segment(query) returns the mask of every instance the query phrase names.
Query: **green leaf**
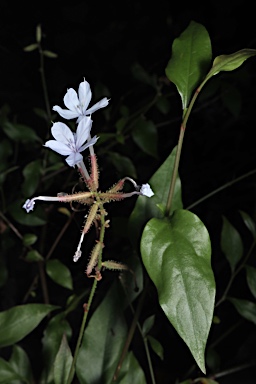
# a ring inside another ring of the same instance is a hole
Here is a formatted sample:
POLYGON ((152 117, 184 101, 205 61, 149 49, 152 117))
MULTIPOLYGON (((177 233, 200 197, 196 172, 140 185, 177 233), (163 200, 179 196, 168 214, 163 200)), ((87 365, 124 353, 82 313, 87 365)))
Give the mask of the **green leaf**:
POLYGON ((256 324, 256 304, 250 301, 241 299, 232 298, 228 298, 228 299, 234 306, 239 314, 246 319, 256 324))
POLYGON ((243 254, 243 245, 241 237, 239 233, 238 232, 228 220, 223 216, 223 224, 221 234, 221 248, 230 265, 232 271, 234 271, 237 264, 241 258, 243 254))
POLYGON ((68 378, 73 358, 67 340, 66 335, 64 334, 55 360, 54 363, 54 384, 61 384, 66 383, 68 378))
POLYGON ((58 56, 57 54, 53 52, 48 50, 45 50, 42 52, 45 57, 52 58, 57 58, 58 56))
POLYGON ((36 212, 32 212, 28 214, 22 206, 24 205, 25 201, 26 200, 20 199, 15 201, 9 206, 8 207, 8 211, 14 220, 15 220, 20 224, 29 226, 33 227, 34 226, 40 226, 46 224, 45 215, 44 210, 43 212, 43 207, 39 205, 36 208, 36 212))
POLYGON ((172 56, 166 67, 166 74, 169 80, 175 84, 182 100, 183 111, 185 110, 190 102, 191 94, 204 78, 209 68, 212 56, 211 43, 208 33, 204 26, 193 21, 191 21, 188 27, 180 36, 180 37, 174 40, 172 48, 172 56))
POLYGON ((152 315, 145 319, 145 320, 142 327, 142 332, 143 336, 146 336, 149 332, 153 326, 155 321, 155 315, 152 315))
POLYGON ((132 384, 130 383, 139 384, 147 384, 146 380, 145 375, 142 369, 132 351, 130 351, 126 356, 123 363, 120 371, 118 376, 119 380, 118 379, 118 384, 132 384))
MULTIPOLYGON (((147 221, 153 217, 160 218, 164 216, 164 212, 159 211, 158 205, 166 207, 167 200, 169 192, 176 151, 176 146, 169 156, 151 178, 149 181, 151 187, 155 194, 150 198, 143 196, 138 197, 134 208, 129 220, 128 227, 128 232, 131 240, 135 247, 137 247, 144 227, 147 221)), ((181 184, 179 175, 176 180, 172 209, 174 210, 182 207, 181 184)))
POLYGON ((42 35, 42 31, 41 26, 39 23, 36 28, 36 39, 37 43, 40 43, 41 41, 42 35))
POLYGON ((56 283, 68 289, 73 290, 73 286, 72 277, 69 269, 60 261, 56 259, 52 260, 47 261, 46 266, 46 271, 49 277, 56 283))
POLYGON ((256 297, 256 268, 255 268, 251 266, 246 266, 246 273, 247 283, 251 292, 254 297, 255 299, 256 297))
POLYGON ((16 345, 14 345, 12 354, 10 359, 9 362, 12 367, 17 374, 21 375, 24 379, 24 381, 28 381, 26 382, 31 383, 33 382, 33 378, 31 365, 28 357, 26 353, 20 346, 16 345))
POLYGON ((85 330, 76 366, 76 373, 80 384, 102 383, 107 384, 112 383, 113 378, 126 338, 127 333, 125 320, 122 314, 124 295, 119 295, 122 291, 116 281, 115 281, 101 303, 93 314, 85 330))
POLYGON ((241 210, 239 211, 245 224, 251 233, 253 237, 256 237, 256 226, 254 220, 245 212, 241 210))
POLYGON ((139 81, 152 87, 155 89, 157 89, 157 79, 156 75, 149 75, 143 67, 138 63, 134 63, 131 67, 131 71, 134 78, 139 81))
POLYGON ((29 196, 33 195, 37 188, 41 177, 41 171, 42 167, 41 160, 35 160, 26 165, 22 172, 24 177, 24 181, 22 185, 22 191, 25 196, 29 196))
POLYGON ((205 373, 205 365, 204 352, 213 316, 215 293, 215 283, 211 265, 211 248, 209 235, 207 229, 197 216, 187 210, 177 210, 170 219, 151 219, 146 225, 143 232, 141 242, 141 250, 143 262, 150 277, 156 286, 160 305, 171 323, 187 345, 201 370, 205 373))
POLYGON ((25 260, 29 262, 33 262, 44 261, 44 259, 42 255, 36 250, 31 250, 26 254, 25 259, 25 260))
POLYGON ((5 133, 8 137, 14 141, 29 142, 34 142, 36 141, 41 142, 41 140, 37 135, 33 129, 25 125, 20 124, 16 123, 12 123, 8 121, 5 121, 3 125, 3 129, 5 133))
POLYGON ((57 354, 59 350, 62 339, 64 334, 69 338, 71 338, 72 330, 69 324, 65 318, 65 313, 60 313, 52 318, 49 322, 44 332, 44 335, 42 340, 43 348, 43 371, 40 380, 40 384, 47 384, 53 382, 53 365, 57 354))
POLYGON ((150 120, 146 120, 141 118, 136 123, 136 125, 132 132, 132 137, 134 141, 138 146, 141 150, 147 154, 156 158, 158 157, 157 148, 158 137, 157 130, 154 123, 150 120))
POLYGON ((215 58, 211 69, 207 75, 207 79, 217 74, 221 71, 232 71, 236 69, 242 65, 244 61, 251 57, 256 55, 256 50, 254 49, 247 49, 247 48, 238 51, 232 54, 226 55, 222 55, 218 56, 215 58))
POLYGON ((0 384, 4 384, 11 383, 15 380, 18 380, 22 382, 23 383, 28 383, 22 376, 15 372, 16 371, 12 368, 11 364, 0 357, 0 384))
POLYGON ((23 245, 25 246, 29 246, 34 244, 37 240, 37 236, 34 234, 28 233, 23 236, 23 245))
POLYGON ((136 179, 137 177, 137 173, 133 163, 132 162, 128 157, 118 154, 119 153, 109 151, 108 154, 110 160, 114 166, 117 170, 120 175, 120 177, 128 176, 136 179))
POLYGON ((20 305, 7 310, 0 313, 0 347, 3 347, 11 345, 21 340, 35 329, 45 316, 46 316, 52 311, 58 308, 57 306, 41 304, 27 304, 25 305, 20 305))
POLYGON ((153 337, 149 335, 147 337, 148 342, 149 342, 151 347, 156 354, 158 355, 161 360, 163 360, 164 356, 164 351, 162 346, 158 340, 157 340, 153 337))
POLYGON ((38 49, 38 44, 36 43, 32 43, 34 44, 31 44, 23 48, 24 51, 27 52, 31 52, 37 49, 38 49))

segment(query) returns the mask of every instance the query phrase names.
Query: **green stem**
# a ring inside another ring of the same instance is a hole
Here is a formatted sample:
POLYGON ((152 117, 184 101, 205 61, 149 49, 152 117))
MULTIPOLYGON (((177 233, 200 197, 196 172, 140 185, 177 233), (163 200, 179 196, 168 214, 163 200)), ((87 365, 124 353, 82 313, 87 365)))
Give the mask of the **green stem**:
POLYGON ((186 110, 185 109, 183 114, 184 118, 180 128, 180 131, 175 158, 173 171, 171 181, 170 188, 167 200, 165 215, 167 217, 170 215, 171 211, 171 207, 174 194, 176 180, 177 178, 180 159, 183 142, 186 126, 188 119, 194 104, 204 84, 204 81, 198 88, 195 93, 189 105, 189 106, 186 110))
POLYGON ((93 284, 88 301, 84 309, 84 314, 80 329, 80 330, 76 346, 73 359, 68 378, 67 383, 67 384, 71 384, 74 377, 75 371, 75 367, 80 347, 84 333, 84 331, 88 315, 89 310, 95 293, 97 286, 98 281, 95 278, 93 284))
MULTIPOLYGON (((84 308, 84 314, 79 333, 78 339, 77 341, 73 359, 68 378, 67 383, 67 384, 71 384, 74 377, 75 372, 75 368, 78 355, 84 333, 86 323, 88 315, 95 292, 97 287, 98 279, 94 277, 94 282, 92 286, 89 298, 87 303, 84 308)), ((101 226, 99 240, 103 245, 104 240, 105 230, 105 214, 103 205, 101 202, 100 206, 101 212, 101 226)), ((102 262, 102 248, 99 256, 98 267, 99 272, 101 270, 102 262)))
POLYGON ((40 44, 38 46, 40 58, 40 62, 39 73, 40 71, 42 85, 46 110, 48 121, 48 125, 51 121, 51 113, 49 99, 48 94, 47 85, 45 77, 44 64, 44 57, 42 48, 40 44))

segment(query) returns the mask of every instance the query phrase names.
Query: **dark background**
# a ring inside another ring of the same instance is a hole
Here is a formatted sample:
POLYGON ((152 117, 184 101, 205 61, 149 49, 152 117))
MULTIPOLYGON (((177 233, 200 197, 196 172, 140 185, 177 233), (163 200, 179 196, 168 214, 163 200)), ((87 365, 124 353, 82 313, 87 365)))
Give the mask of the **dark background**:
MULTIPOLYGON (((45 59, 46 77, 51 106, 57 104, 63 106, 61 101, 67 88, 72 87, 76 89, 84 77, 92 85, 94 102, 105 96, 110 96, 113 113, 107 123, 107 132, 114 132, 114 124, 118 116, 114 108, 128 91, 133 95, 129 100, 131 108, 145 99, 150 90, 142 88, 135 80, 131 70, 133 63, 139 63, 149 73, 165 80, 165 67, 170 57, 173 40, 185 30, 191 20, 201 23, 208 30, 212 43, 213 57, 234 52, 244 48, 256 48, 256 30, 253 4, 245 1, 209 1, 201 4, 194 2, 168 1, 161 0, 152 2, 144 1, 78 1, 26 2, 0 1, 0 106, 8 104, 15 121, 33 126, 39 134, 44 131, 40 120, 32 111, 36 107, 44 108, 39 72, 39 57, 37 51, 28 54, 22 49, 35 41, 35 28, 41 23, 43 34, 42 47, 58 54, 58 59, 45 59), (106 89, 107 94, 97 93, 97 84, 106 89)), ((255 143, 255 107, 256 103, 255 78, 256 58, 251 58, 235 73, 224 73, 218 77, 223 83, 219 93, 208 99, 203 97, 199 100, 189 121, 182 154, 180 169, 183 191, 184 207, 188 206, 201 197, 224 184, 256 168, 255 143), (234 95, 234 87, 239 95, 239 114, 232 113, 227 106, 234 95)), ((239 225, 238 210, 242 209, 255 218, 255 176, 253 175, 216 195, 192 210, 203 220, 210 232, 213 246, 213 268, 217 274, 222 273, 218 286, 219 292, 225 286, 229 271, 221 260, 219 245, 221 221, 221 215, 225 215, 239 225)), ((179 97, 173 85, 169 84, 162 91, 177 94, 173 99, 170 114, 170 125, 164 125, 169 118, 153 114, 149 116, 157 123, 163 123, 163 129, 159 130, 159 159, 149 158, 140 160, 135 154, 137 150, 131 145, 130 156, 135 159, 139 178, 145 183, 168 155, 177 141, 181 116, 181 105, 179 97)), ((223 359, 233 351, 233 346, 254 335, 254 328, 250 323, 246 330, 237 333, 237 340, 228 340, 226 347, 219 351, 223 359)), ((230 380, 225 378, 219 383, 254 383, 254 373, 249 372, 247 378, 238 374, 230 380)), ((234 293, 238 296, 246 292, 246 287, 234 286, 234 293)), ((235 315, 228 306, 222 315, 225 319, 235 315)), ((177 354, 177 366, 183 354, 188 352, 182 349, 177 354)), ((101 118, 95 117, 95 128, 100 130, 101 118)), ((233 360, 227 359, 227 366, 233 360)), ((217 84, 213 78, 212 85, 217 84)))

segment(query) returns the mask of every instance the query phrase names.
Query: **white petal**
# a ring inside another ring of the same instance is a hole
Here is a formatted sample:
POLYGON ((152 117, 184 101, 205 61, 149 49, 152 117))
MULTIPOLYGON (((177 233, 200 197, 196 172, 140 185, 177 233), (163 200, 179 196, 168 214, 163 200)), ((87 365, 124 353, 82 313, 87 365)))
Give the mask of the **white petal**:
POLYGON ((90 117, 83 117, 83 119, 79 122, 76 134, 76 147, 78 151, 80 151, 79 149, 85 142, 87 140, 90 133, 91 128, 92 124, 92 121, 90 117))
POLYGON ((91 100, 92 95, 89 83, 85 80, 84 81, 80 83, 78 91, 79 98, 80 104, 82 107, 82 112, 84 113, 86 110, 91 100))
POLYGON ((100 101, 95 104, 90 108, 86 111, 83 112, 87 115, 88 115, 92 113, 101 108, 102 108, 106 107, 109 103, 109 100, 111 99, 107 99, 106 97, 104 98, 100 101))
POLYGON ((95 136, 79 149, 80 152, 84 151, 85 149, 95 144, 99 138, 100 137, 95 136))
POLYGON ((147 183, 148 184, 143 184, 140 190, 140 193, 145 196, 150 197, 151 197, 155 194, 154 193, 151 188, 149 184, 147 183))
POLYGON ((70 119, 71 119, 75 118, 79 116, 79 113, 77 112, 71 111, 66 109, 62 109, 62 108, 58 106, 54 106, 52 109, 55 111, 62 117, 69 120, 70 119))
POLYGON ((67 92, 64 97, 64 103, 67 108, 72 111, 75 112, 79 113, 79 100, 76 92, 73 88, 69 88, 67 92))
POLYGON ((71 154, 72 152, 72 151, 67 145, 62 143, 55 140, 50 140, 46 142, 44 146, 49 148, 62 155, 66 156, 71 154))
POLYGON ((78 152, 75 152, 71 154, 66 158, 66 161, 68 165, 73 167, 77 164, 83 160, 83 159, 82 155, 78 152))
POLYGON ((67 145, 72 143, 73 145, 75 144, 74 135, 70 129, 67 125, 61 122, 56 122, 58 123, 54 123, 51 129, 52 134, 55 139, 59 142, 63 143, 67 145))
POLYGON ((21 207, 24 208, 27 212, 28 213, 33 210, 35 203, 36 202, 32 199, 33 200, 27 199, 23 206, 21 207))

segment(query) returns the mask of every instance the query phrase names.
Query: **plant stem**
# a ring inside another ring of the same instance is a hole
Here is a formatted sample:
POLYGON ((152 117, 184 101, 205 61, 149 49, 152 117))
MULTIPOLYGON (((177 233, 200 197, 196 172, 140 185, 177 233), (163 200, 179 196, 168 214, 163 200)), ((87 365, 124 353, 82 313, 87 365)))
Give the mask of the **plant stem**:
MULTIPOLYGON (((84 314, 79 333, 78 339, 77 341, 73 359, 68 378, 67 383, 67 384, 71 384, 74 377, 75 371, 75 367, 79 351, 84 333, 86 323, 88 315, 95 292, 97 287, 98 279, 94 277, 94 280, 89 297, 88 302, 84 307, 84 314)), ((99 241, 103 244, 105 232, 105 214, 103 205, 101 202, 100 206, 101 212, 101 227, 100 232, 99 241)), ((100 271, 102 264, 102 247, 99 255, 98 268, 99 272, 100 271)))
POLYGON ((214 190, 188 206, 186 209, 189 210, 194 207, 198 205, 209 198, 225 189, 242 180, 250 176, 255 173, 256 173, 256 169, 253 170, 248 172, 231 181, 226 183, 220 187, 214 190))
POLYGON ((68 378, 67 383, 67 384, 71 384, 75 373, 75 367, 80 347, 84 333, 84 331, 88 315, 89 310, 95 293, 97 286, 98 281, 95 278, 94 280, 90 294, 88 301, 84 309, 84 313, 82 321, 78 338, 75 350, 73 359, 68 378))
POLYGON ((39 70, 41 77, 42 86, 43 90, 45 104, 48 121, 48 126, 51 121, 51 113, 49 99, 48 94, 47 85, 45 77, 44 64, 44 58, 43 51, 41 45, 42 44, 38 44, 38 48, 40 57, 40 65, 39 70))
POLYGON ((190 103, 188 108, 184 110, 183 116, 184 116, 180 129, 180 131, 175 158, 173 171, 171 181, 170 188, 167 200, 165 215, 166 217, 170 216, 171 211, 171 207, 174 194, 176 180, 177 178, 178 171, 180 159, 184 136, 187 122, 192 109, 195 102, 204 84, 203 82, 198 88, 195 93, 190 103))

